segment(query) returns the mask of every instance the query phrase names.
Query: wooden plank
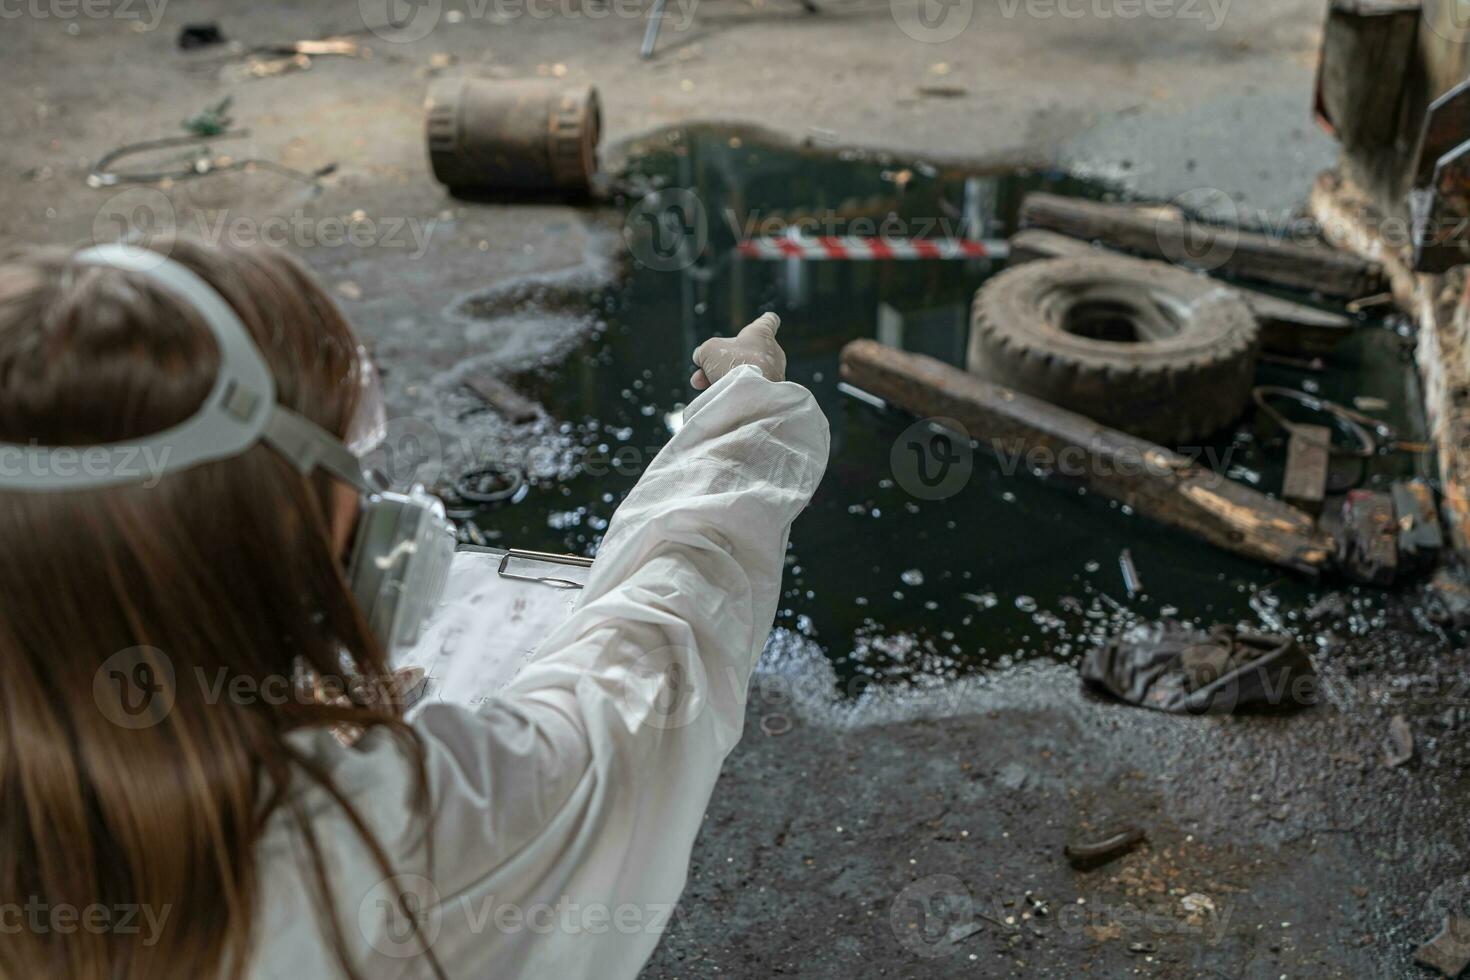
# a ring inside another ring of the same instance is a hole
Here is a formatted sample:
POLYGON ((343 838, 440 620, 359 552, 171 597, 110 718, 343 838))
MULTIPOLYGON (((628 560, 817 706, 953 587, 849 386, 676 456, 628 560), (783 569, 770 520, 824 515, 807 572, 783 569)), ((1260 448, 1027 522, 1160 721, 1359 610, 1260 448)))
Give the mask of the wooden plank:
POLYGON ((1041 228, 1150 257, 1168 260, 1171 256, 1206 255, 1219 271, 1246 279, 1338 297, 1354 298, 1382 291, 1383 273, 1379 264, 1323 244, 1307 245, 1259 233, 1190 221, 1173 209, 1144 209, 1034 192, 1025 198, 1019 215, 1022 228, 1041 228))
MULTIPOLYGON (((1240 286, 1232 286, 1249 306, 1261 325, 1263 348, 1268 352, 1297 357, 1313 357, 1328 353, 1355 331, 1357 324, 1351 318, 1240 286)), ((1041 229, 1019 231, 1011 237, 1010 265, 1058 257, 1087 257, 1101 255, 1125 256, 1121 252, 1096 246, 1058 233, 1041 229)))
POLYGON ((1281 497, 1289 503, 1315 514, 1321 511, 1325 498, 1330 465, 1331 428, 1314 425, 1294 425, 1288 441, 1286 468, 1281 497))
POLYGON ((1310 574, 1318 573, 1334 556, 1335 542, 1308 514, 1204 468, 1165 447, 1125 434, 1046 402, 981 380, 935 359, 890 348, 869 340, 850 342, 842 352, 841 373, 845 381, 885 399, 889 404, 921 417, 953 419, 993 451, 1035 462, 1051 459, 1057 471, 1105 497, 1127 504, 1141 515, 1188 532, 1229 551, 1310 574))
POLYGON ((1410 60, 1416 50, 1415 43, 1420 17, 1419 4, 1373 0, 1333 0, 1325 27, 1317 84, 1318 112, 1328 121, 1346 151, 1383 148, 1392 144, 1397 137, 1410 60))
POLYGON ((538 418, 538 404, 522 395, 504 381, 492 375, 483 374, 470 377, 463 382, 466 389, 481 400, 492 410, 514 424, 522 424, 538 418))

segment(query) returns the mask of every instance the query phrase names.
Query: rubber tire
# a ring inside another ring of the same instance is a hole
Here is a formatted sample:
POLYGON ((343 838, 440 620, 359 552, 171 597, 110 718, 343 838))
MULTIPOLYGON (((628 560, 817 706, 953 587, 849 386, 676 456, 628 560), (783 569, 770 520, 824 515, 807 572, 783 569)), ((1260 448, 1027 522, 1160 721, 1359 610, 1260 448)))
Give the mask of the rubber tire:
POLYGON ((967 370, 983 379, 1040 398, 1126 432, 1165 445, 1180 446, 1220 430, 1243 414, 1252 389, 1260 332, 1256 318, 1238 293, 1206 277, 1162 263, 1109 256, 1041 260, 1003 271, 980 288, 974 300, 967 370), (1064 331, 1056 322, 1068 294, 1080 289, 1102 287, 1140 297, 1164 296, 1187 310, 1178 333, 1165 339, 1125 342, 1089 338, 1064 331))

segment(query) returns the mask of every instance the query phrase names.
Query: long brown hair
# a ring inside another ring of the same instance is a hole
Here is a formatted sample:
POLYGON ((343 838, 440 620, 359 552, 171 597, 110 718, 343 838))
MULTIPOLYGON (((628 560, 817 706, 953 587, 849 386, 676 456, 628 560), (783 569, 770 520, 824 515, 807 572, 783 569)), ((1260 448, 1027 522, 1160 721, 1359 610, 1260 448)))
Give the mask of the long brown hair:
MULTIPOLYGON (((0 939, 0 977, 81 980, 242 977, 248 966, 259 895, 254 849, 268 818, 282 810, 304 843, 324 935, 348 976, 356 978, 320 846, 296 791, 304 780, 335 798, 390 878, 388 855, 328 773, 286 738, 291 731, 340 723, 391 730, 417 768, 420 813, 428 819, 422 751, 389 696, 369 697, 366 704, 327 706, 303 697, 226 697, 194 677, 247 679, 242 691, 300 676, 345 678, 384 695, 389 668, 344 579, 331 534, 334 494, 326 475, 303 476, 270 449, 259 444, 242 455, 116 489, 0 495, 0 902, 79 910, 149 909, 167 917, 161 935, 144 937, 138 930, 25 928, 0 939), (145 724, 129 723, 128 671, 109 677, 119 657, 167 690, 168 709, 145 724)), ((102 445, 157 434, 193 415, 212 386, 219 363, 214 340, 189 306, 137 274, 76 264, 67 251, 30 250, 0 261, 0 442, 60 446, 102 445)), ((275 250, 229 251, 180 241, 171 256, 213 284, 240 316, 275 374, 279 402, 342 437, 360 400, 362 364, 352 332, 339 311, 302 267, 275 250)))

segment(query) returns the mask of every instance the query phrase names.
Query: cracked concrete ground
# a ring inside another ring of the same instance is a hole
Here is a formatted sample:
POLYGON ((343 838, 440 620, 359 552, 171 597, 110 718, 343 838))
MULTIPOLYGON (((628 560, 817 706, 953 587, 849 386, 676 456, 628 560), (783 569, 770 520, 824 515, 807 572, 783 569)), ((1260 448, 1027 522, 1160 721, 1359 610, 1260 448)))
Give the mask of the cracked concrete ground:
MULTIPOLYGON (((314 58, 308 70, 255 79, 219 50, 180 54, 173 41, 181 24, 214 20, 245 46, 361 30, 375 3, 164 3, 155 8, 118 2, 100 19, 41 2, 0 7, 0 242, 74 244, 129 228, 248 238, 287 218, 287 243, 331 285, 384 364, 398 409, 415 410, 423 391, 469 358, 492 356, 485 332, 456 313, 466 296, 533 275, 615 275, 620 216, 557 203, 474 205, 450 199, 427 173, 421 103, 432 75, 557 76, 602 90, 609 158, 632 136, 692 119, 758 123, 795 138, 896 150, 937 159, 1025 162, 1111 176, 1159 199, 1202 187, 1226 190, 1250 216, 1295 209, 1334 151, 1308 112, 1323 0, 1152 3, 1148 17, 1127 0, 1081 4, 988 0, 919 8, 932 0, 822 2, 817 16, 786 0, 675 5, 655 61, 638 61, 641 10, 563 3, 536 7, 451 1, 406 9, 439 11, 423 38, 398 42, 362 34, 371 58, 314 58), (116 144, 177 133, 180 120, 227 96, 250 135, 227 150, 308 170, 335 163, 319 194, 274 173, 231 173, 159 188, 91 189, 85 180, 93 162, 116 144), (365 244, 332 243, 328 223, 359 213, 373 231, 365 244), (910 34, 954 28, 943 9, 969 17, 955 37, 930 44, 910 34)), ((1285 718, 1175 719, 1087 700, 1064 668, 1029 667, 859 718, 813 699, 776 698, 767 684, 752 697, 748 733, 718 785, 679 914, 646 972, 649 978, 1033 976, 1401 977, 1465 868, 1463 702, 1455 687, 1466 660, 1417 621, 1412 596, 1390 602, 1374 630, 1301 624, 1311 637, 1332 633, 1321 668, 1348 680, 1347 693, 1285 718), (1070 870, 1060 851, 1073 829, 1119 817, 1145 825, 1149 842, 1120 862, 1084 875, 1070 870), (1382 734, 1390 714, 1407 714, 1420 744, 1415 762, 1392 770, 1380 763, 1382 734), (935 937, 912 922, 916 910, 953 910, 962 891, 975 932, 935 937), (776 713, 795 722, 789 735, 765 736, 759 722, 776 713), (1394 693, 1407 681, 1423 685, 1412 698, 1394 693)), ((522 353, 537 341, 534 317, 498 341, 522 353)))

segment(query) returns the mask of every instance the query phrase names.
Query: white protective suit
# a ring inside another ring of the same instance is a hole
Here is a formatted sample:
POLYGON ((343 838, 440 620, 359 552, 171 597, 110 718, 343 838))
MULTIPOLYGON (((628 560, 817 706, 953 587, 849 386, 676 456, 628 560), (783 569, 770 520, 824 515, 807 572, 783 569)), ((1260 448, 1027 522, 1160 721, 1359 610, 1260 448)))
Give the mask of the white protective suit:
MULTIPOLYGON (((334 775, 382 841, 401 877, 387 884, 339 809, 314 788, 299 791, 326 849, 345 941, 365 979, 433 976, 395 903, 404 891, 421 929, 450 978, 633 979, 653 951, 684 886, 691 849, 723 760, 740 737, 747 684, 777 609, 789 527, 811 497, 827 463, 828 427, 812 395, 798 384, 768 382, 755 367, 742 366, 721 379, 689 406, 685 424, 655 459, 616 513, 573 616, 549 638, 502 695, 472 710, 439 702, 426 707, 411 721, 426 746, 432 809, 431 842, 410 815, 411 770, 390 737, 373 733, 348 750, 323 731, 299 736, 334 775)), ((274 815, 259 850, 263 892, 251 979, 321 980, 341 975, 320 931, 304 859, 282 813, 274 815)), ((489 649, 497 640, 489 631, 480 640, 489 649)))

